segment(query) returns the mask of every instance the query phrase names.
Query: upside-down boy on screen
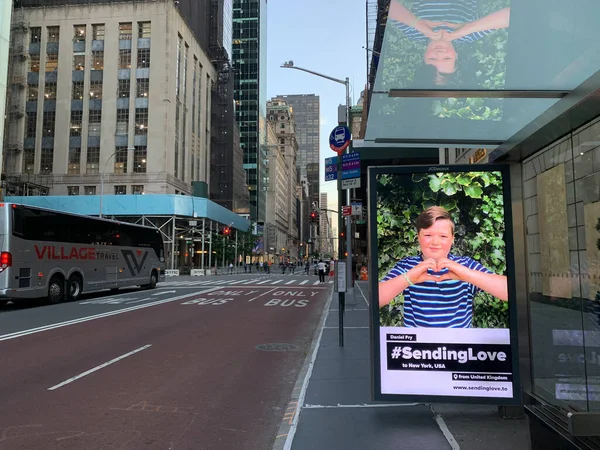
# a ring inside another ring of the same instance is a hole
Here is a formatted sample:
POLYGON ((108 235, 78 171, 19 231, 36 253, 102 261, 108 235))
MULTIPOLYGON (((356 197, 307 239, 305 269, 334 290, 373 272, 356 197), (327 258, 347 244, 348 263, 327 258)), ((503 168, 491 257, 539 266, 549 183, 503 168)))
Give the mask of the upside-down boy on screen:
POLYGON ((478 291, 482 290, 504 301, 508 300, 507 276, 495 274, 470 257, 452 255, 450 251, 454 240, 454 224, 448 211, 441 207, 433 206, 422 212, 416 220, 416 225, 421 254, 416 256, 406 257, 399 261, 379 283, 379 308, 388 305, 397 295, 404 294, 404 327, 415 327, 470 328, 473 314, 473 298, 478 291))

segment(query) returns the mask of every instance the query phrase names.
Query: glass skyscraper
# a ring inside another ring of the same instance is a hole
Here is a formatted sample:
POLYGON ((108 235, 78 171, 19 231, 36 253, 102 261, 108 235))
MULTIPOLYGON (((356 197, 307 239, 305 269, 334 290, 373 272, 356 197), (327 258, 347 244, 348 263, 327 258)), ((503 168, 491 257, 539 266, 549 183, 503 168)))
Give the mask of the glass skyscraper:
POLYGON ((244 166, 247 176, 247 183, 250 195, 250 220, 264 223, 266 210, 266 175, 265 164, 267 164, 266 129, 266 16, 267 0, 246 1, 242 0, 233 0, 233 62, 235 73, 235 87, 234 96, 236 103, 236 118, 240 128, 240 142, 244 152, 244 166))

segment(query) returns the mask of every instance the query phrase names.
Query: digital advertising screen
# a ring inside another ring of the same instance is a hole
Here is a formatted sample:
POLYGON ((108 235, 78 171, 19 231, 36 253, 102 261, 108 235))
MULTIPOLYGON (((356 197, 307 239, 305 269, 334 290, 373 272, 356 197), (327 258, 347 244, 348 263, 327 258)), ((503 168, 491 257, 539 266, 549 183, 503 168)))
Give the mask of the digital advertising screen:
POLYGON ((560 98, 528 96, 527 91, 553 90, 566 91, 574 89, 600 68, 600 56, 595 44, 600 3, 595 0, 578 0, 576 9, 563 0, 390 0, 384 35, 378 61, 365 140, 394 139, 401 141, 406 139, 475 140, 505 141, 558 102, 560 98), (436 96, 435 91, 479 91, 472 96, 446 94, 436 96), (503 91, 520 91, 521 98, 503 98, 503 91), (421 94, 407 95, 406 90, 419 90, 421 94))
POLYGON ((509 187, 508 166, 471 166, 394 166, 369 168, 369 220, 371 324, 373 345, 373 392, 375 400, 408 400, 514 404, 520 403, 514 276, 509 187))

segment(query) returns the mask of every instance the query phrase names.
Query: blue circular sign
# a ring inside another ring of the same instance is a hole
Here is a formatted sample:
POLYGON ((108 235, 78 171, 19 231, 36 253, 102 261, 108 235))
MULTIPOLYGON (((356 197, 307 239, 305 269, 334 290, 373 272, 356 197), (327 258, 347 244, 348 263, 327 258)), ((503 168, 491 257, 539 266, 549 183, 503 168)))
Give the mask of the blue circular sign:
POLYGON ((344 151, 348 147, 350 143, 351 135, 350 130, 345 126, 336 126, 332 131, 329 138, 330 146, 331 149, 339 153, 344 151))

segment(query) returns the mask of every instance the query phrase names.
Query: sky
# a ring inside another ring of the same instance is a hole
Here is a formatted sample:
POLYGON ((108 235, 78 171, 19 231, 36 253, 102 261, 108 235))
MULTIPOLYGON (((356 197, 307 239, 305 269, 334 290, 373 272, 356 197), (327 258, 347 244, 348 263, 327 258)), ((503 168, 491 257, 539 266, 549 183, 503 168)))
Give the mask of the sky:
POLYGON ((352 104, 356 104, 365 85, 367 72, 366 59, 366 6, 366 0, 267 0, 267 99, 280 95, 305 94, 314 94, 320 97, 320 191, 328 193, 328 209, 337 209, 337 185, 335 181, 324 182, 324 159, 337 155, 329 148, 329 134, 337 124, 337 109, 340 104, 345 104, 345 86, 298 70, 281 68, 282 63, 290 60, 294 61, 294 65, 342 80, 349 78, 351 88, 350 93, 352 104))

